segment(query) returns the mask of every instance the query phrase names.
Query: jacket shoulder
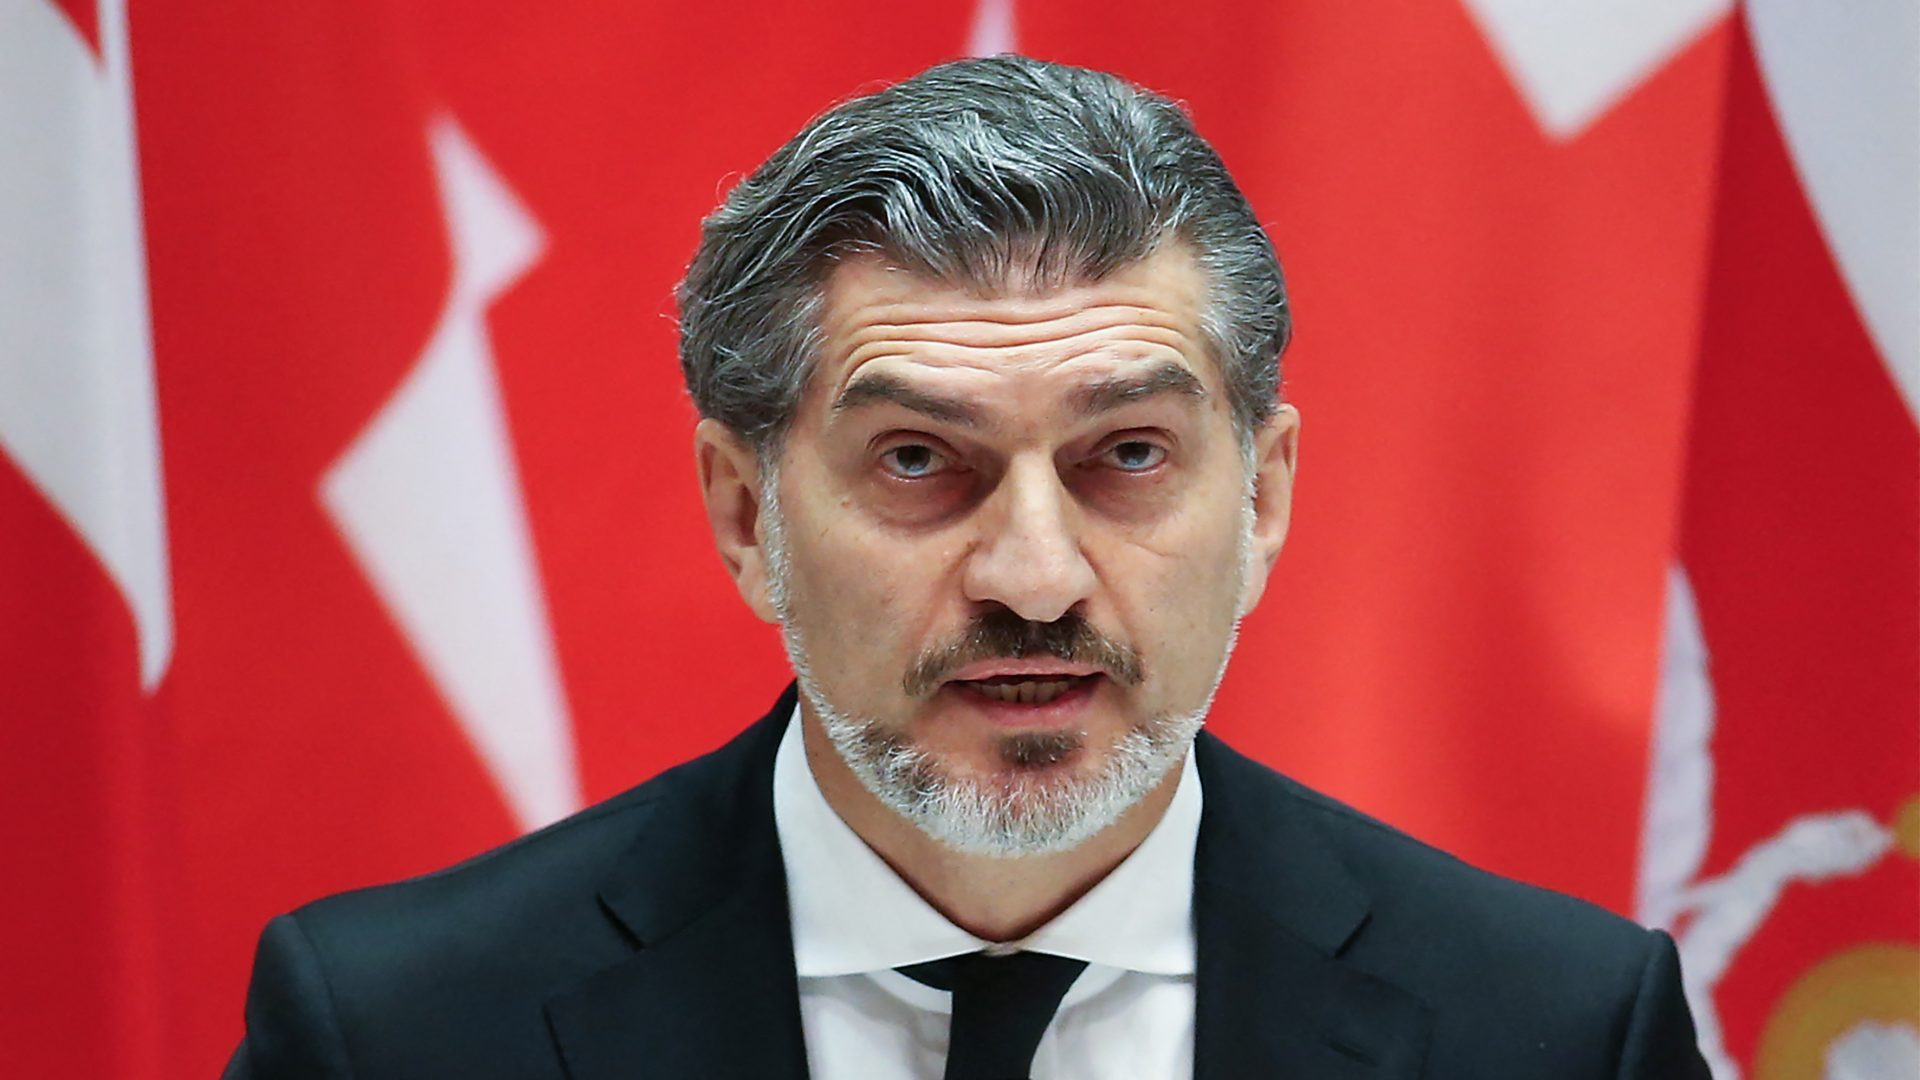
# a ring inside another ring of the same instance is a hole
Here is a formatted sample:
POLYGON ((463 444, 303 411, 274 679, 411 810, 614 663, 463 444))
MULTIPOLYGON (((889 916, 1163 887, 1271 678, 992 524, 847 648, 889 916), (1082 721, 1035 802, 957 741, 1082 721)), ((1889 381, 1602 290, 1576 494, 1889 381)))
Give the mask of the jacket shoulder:
POLYGON ((1648 930, 1593 903, 1486 871, 1334 798, 1283 775, 1213 739, 1210 753, 1213 774, 1240 799, 1257 790, 1263 813, 1302 818, 1371 901, 1370 930, 1402 923, 1425 930, 1447 930, 1452 939, 1491 937, 1553 947, 1550 951, 1611 954, 1621 949, 1644 950, 1651 935, 1648 930))
POLYGON ((1642 959, 1651 935, 1647 929, 1594 903, 1485 870, 1319 792, 1283 779, 1304 812, 1312 816, 1347 868, 1363 883, 1374 902, 1377 919, 1401 922, 1496 950, 1496 957, 1513 952, 1515 959, 1587 958, 1597 960, 1626 953, 1636 962, 1642 959))
MULTIPOLYGON (((1542 1062, 1555 1061, 1600 1069, 1620 1060, 1635 1025, 1649 1022, 1640 1011, 1652 1007, 1690 1034, 1671 940, 1593 903, 1486 871, 1233 751, 1216 741, 1208 752, 1219 783, 1205 789, 1210 807, 1217 793, 1233 797, 1233 813, 1292 824, 1266 833, 1316 843, 1346 879, 1339 886, 1365 897, 1365 916, 1338 953, 1343 962, 1414 996, 1426 1006, 1433 1020, 1431 1065, 1444 1075, 1539 1075, 1542 1062)), ((1277 848, 1259 856, 1283 875, 1295 858, 1277 848)))
POLYGON ((782 729, 771 714, 723 747, 526 836, 432 874, 325 897, 273 921, 262 938, 249 997, 247 1053, 257 1054, 285 1030, 323 1016, 364 1075, 548 1075, 556 1064, 542 1013, 546 1000, 633 954, 636 942, 602 904, 605 885, 622 871, 644 839, 664 830, 701 832, 683 841, 697 850, 737 827, 738 792, 764 771, 770 784, 771 749, 782 729))
POLYGON ((622 793, 588 807, 539 830, 445 868, 399 881, 335 894, 304 905, 292 914, 323 949, 337 938, 377 938, 400 934, 414 951, 442 943, 454 945, 473 934, 498 947, 502 933, 535 934, 552 922, 574 935, 590 924, 600 883, 620 861, 660 806, 682 807, 719 804, 769 736, 763 720, 715 751, 671 768, 622 793))

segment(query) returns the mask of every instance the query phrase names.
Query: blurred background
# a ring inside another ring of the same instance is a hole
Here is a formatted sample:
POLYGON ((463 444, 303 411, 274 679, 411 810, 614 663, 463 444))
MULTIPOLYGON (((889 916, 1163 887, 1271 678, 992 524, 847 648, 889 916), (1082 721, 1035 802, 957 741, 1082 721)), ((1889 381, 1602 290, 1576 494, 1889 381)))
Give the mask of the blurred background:
POLYGON ((1920 1051, 1920 97, 1920 4, 1704 0, 1275 0, 989 0, 781 3, 0 0, 0 1053, 8 1076, 211 1077, 235 1042, 253 942, 266 918, 324 893, 426 871, 514 837, 720 743, 766 709, 788 678, 775 633, 737 603, 699 517, 670 297, 704 215, 728 186, 824 106, 953 56, 1012 51, 1112 70, 1186 102, 1269 224, 1291 282, 1298 327, 1285 389, 1305 417, 1295 530, 1263 607, 1250 620, 1211 724, 1242 750, 1467 859, 1674 930, 1718 1077, 1913 1077, 1920 1051))

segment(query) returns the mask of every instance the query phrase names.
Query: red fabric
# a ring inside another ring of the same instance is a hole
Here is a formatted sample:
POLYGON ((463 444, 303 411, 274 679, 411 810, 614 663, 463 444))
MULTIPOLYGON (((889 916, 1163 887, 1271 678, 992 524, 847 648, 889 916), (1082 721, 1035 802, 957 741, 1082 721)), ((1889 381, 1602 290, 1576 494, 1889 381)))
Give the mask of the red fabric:
POLYGON ((146 726, 150 715, 140 696, 132 619, 117 589, 69 529, 0 452, 0 614, 0 852, 4 852, 7 884, 0 892, 4 979, 0 979, 0 1027, 20 1075, 155 1076, 155 1024, 163 990, 155 980, 156 912, 151 891, 146 726))
MULTIPOLYGON (((1855 311, 1784 144, 1747 36, 1741 32, 1732 58, 1699 373, 1696 383, 1679 553, 1693 584, 1712 667, 1717 704, 1713 840, 1701 871, 1708 876, 1724 873, 1748 850, 1804 814, 1859 808, 1885 823, 1920 792, 1920 446, 1920 435, 1855 311)), ((1731 1052, 1746 1061, 1785 991, 1819 961, 1860 943, 1920 944, 1920 863, 1896 852, 1860 875, 1795 885, 1729 969, 1718 996, 1731 1052)))
MULTIPOLYGON (((720 742, 763 708, 787 677, 776 637, 734 599, 700 518, 689 453, 693 420, 675 361, 671 292, 717 194, 826 104, 961 52, 971 3, 757 5, 421 3, 261 4, 133 0, 130 21, 176 645, 164 678, 143 694, 127 602, 82 541, 0 447, 0 813, 13 886, 0 892, 7 943, 0 1038, 23 1075, 211 1076, 236 1040, 252 942, 267 917, 324 893, 427 870, 510 838, 516 820, 448 701, 321 504, 320 482, 415 369, 445 304, 454 268, 426 133, 437 117, 457 122, 546 235, 539 259, 486 313, 492 353, 586 798, 599 799, 720 742)), ((1289 273, 1299 325, 1286 391, 1305 415, 1295 532, 1221 695, 1214 727, 1254 755, 1473 861, 1629 912, 1632 904, 1665 576, 1677 550, 1695 576, 1708 636, 1728 665, 1712 873, 1802 810, 1864 805, 1883 818, 1915 792, 1913 427, 1849 308, 1773 128, 1738 24, 1700 35, 1570 141, 1548 139, 1478 28, 1457 5, 1362 6, 1076 1, 1015 7, 1022 52, 1114 69, 1187 101, 1271 227, 1289 273)), ((1896 861, 1820 895, 1790 897, 1724 984, 1730 1046, 1745 1055, 1784 985, 1856 926, 1912 940, 1913 860, 1896 861)))

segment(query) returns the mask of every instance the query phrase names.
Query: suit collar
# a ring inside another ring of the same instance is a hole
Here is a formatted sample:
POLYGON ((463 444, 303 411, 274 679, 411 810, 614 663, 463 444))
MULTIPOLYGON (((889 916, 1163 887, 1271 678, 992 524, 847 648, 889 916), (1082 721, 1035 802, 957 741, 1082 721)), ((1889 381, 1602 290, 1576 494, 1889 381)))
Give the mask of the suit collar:
MULTIPOLYGON (((787 725, 774 763, 773 800, 790 907, 796 966, 801 978, 873 973, 989 948, 992 943, 958 927, 917 893, 839 817, 815 781, 797 716, 787 725)), ((1058 915, 1014 945, 1124 971, 1191 978, 1195 970, 1191 904, 1195 846, 1203 799, 1193 760, 1183 763, 1171 803, 1149 834, 1121 864, 1058 915)))
POLYGON ((781 729, 796 700, 791 686, 768 716, 714 754, 657 778, 645 822, 632 848, 600 890, 602 908, 632 936, 637 952, 548 1001, 547 1011, 552 1030, 573 1080, 697 1076, 742 1076, 800 1080, 806 1073, 784 880, 771 811, 771 773, 781 729))
POLYGON ((1323 836, 1300 789, 1203 732, 1194 751, 1205 794, 1195 873, 1195 916, 1199 967, 1196 984, 1196 1080, 1259 1075, 1311 1076, 1331 1080, 1417 1076, 1424 1053, 1429 1016, 1426 1007, 1412 995, 1359 969, 1345 954, 1365 928, 1371 900, 1323 836))
MULTIPOLYGON (((548 1019, 573 1080, 692 1076, 733 1076, 801 1080, 807 1075, 785 882, 773 821, 772 771, 780 736, 796 699, 791 686, 766 717, 713 755, 659 777, 636 843, 600 890, 601 905, 634 939, 635 953, 548 1001, 548 1019)), ((1430 1017, 1421 1001, 1353 965, 1345 954, 1364 930, 1371 902, 1318 829, 1302 790, 1203 733, 1194 748, 1205 800, 1195 860, 1194 911, 1197 947, 1196 1080, 1222 1080, 1252 1075, 1294 1075, 1339 1080, 1387 1080, 1418 1075, 1430 1017)))
POLYGON ((764 885, 769 875, 783 889, 772 807, 772 765, 786 721, 797 699, 797 689, 790 684, 767 714, 716 752, 670 770, 647 785, 652 792, 648 816, 626 855, 603 882, 599 894, 603 907, 645 947, 662 942, 710 913, 745 887, 764 885))

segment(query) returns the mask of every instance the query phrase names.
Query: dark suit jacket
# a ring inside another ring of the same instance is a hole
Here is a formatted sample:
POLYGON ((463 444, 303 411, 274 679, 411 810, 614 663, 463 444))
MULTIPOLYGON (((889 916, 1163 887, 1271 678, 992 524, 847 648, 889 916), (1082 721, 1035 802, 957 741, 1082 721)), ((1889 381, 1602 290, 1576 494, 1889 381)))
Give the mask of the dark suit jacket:
MULTIPOLYGON (((324 899, 271 922, 262 936, 246 1008, 247 1034, 227 1070, 227 1078, 560 1078, 804 1078, 806 1071, 783 873, 772 815, 771 778, 776 747, 795 700, 791 687, 767 717, 724 747, 538 833, 436 875, 324 899)), ((1201 1080, 1278 1077, 1290 1080, 1708 1078, 1696 1048, 1671 940, 1581 902, 1490 876, 1302 787, 1202 734, 1195 748, 1205 796, 1194 883, 1197 948, 1196 1076, 1201 1080)))

